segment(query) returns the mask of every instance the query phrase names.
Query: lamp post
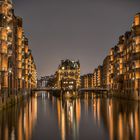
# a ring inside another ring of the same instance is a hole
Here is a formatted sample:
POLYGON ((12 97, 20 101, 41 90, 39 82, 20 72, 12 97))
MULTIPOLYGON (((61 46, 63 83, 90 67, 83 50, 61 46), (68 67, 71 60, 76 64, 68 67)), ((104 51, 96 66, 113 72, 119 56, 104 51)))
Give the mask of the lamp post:
POLYGON ((25 79, 26 78, 22 77, 23 85, 23 93, 25 93, 25 79))
POLYGON ((10 96, 11 90, 12 86, 11 88, 12 78, 11 80, 12 72, 12 68, 9 68, 8 71, 8 98, 10 96))

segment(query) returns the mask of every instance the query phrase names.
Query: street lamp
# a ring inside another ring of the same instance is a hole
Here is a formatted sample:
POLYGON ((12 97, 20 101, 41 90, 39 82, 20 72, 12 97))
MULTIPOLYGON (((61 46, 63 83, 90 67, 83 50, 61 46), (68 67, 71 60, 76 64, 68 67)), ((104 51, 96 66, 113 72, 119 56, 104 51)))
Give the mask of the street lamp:
POLYGON ((23 85, 22 89, 23 87, 23 94, 25 91, 25 79, 26 78, 22 77, 23 85))
POLYGON ((9 68, 8 71, 8 97, 9 97, 11 90, 12 87, 11 86, 12 78, 11 80, 12 72, 12 68, 9 68))

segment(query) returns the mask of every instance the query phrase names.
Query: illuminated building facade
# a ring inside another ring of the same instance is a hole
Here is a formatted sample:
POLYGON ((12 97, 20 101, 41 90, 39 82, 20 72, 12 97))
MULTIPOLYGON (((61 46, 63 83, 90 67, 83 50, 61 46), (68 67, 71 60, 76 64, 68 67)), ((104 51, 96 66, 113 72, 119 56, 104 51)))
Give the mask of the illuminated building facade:
POLYGON ((103 81, 102 79, 103 77, 103 67, 102 66, 98 66, 97 73, 97 87, 102 87, 103 82, 102 84, 103 81))
POLYGON ((58 69, 56 73, 56 86, 57 88, 61 88, 65 90, 78 90, 76 89, 80 88, 80 62, 78 61, 72 61, 68 59, 64 60, 62 60, 60 65, 59 65, 58 69))
POLYGON ((100 64, 100 66, 97 66, 99 67, 95 69, 93 73, 93 87, 97 88, 101 88, 103 85, 103 68, 100 64))
POLYGON ((36 66, 31 52, 29 49, 28 40, 25 36, 24 34, 24 30, 22 24, 22 18, 18 17, 15 16, 12 1, 10 0, 0 0, 0 95, 5 98, 10 97, 8 96, 16 95, 19 93, 23 93, 23 91, 26 91, 31 89, 32 88, 36 87, 37 82, 37 77, 36 66))
POLYGON ((102 87, 104 88, 108 88, 109 90, 109 83, 110 85, 109 79, 110 81, 109 76, 109 67, 110 57, 108 56, 104 59, 103 63, 102 67, 103 65, 103 69, 102 73, 103 71, 102 78, 102 87))
POLYGON ((94 69, 93 75, 93 79, 94 87, 98 87, 97 86, 98 81, 97 83, 98 75, 98 69, 96 69, 98 68, 94 69))
POLYGON ((81 88, 102 88, 103 86, 103 66, 98 66, 98 68, 94 69, 94 72, 92 73, 86 74, 82 76, 81 77, 81 88))
POLYGON ((81 76, 81 88, 93 88, 94 86, 93 78, 93 74, 91 73, 81 76))
MULTIPOLYGON (((119 41, 116 46, 110 49, 109 53, 105 59, 104 58, 103 65, 101 66, 97 66, 99 67, 95 69, 93 73, 93 88, 104 88, 110 90, 110 92, 114 95, 115 95, 127 98, 140 100, 140 13, 139 13, 135 15, 133 24, 130 31, 127 32, 123 35, 119 37, 119 41)), ((89 88, 88 83, 88 76, 85 75, 81 77, 81 85, 86 88, 89 88)))
POLYGON ((109 68, 110 74, 110 87, 114 94, 118 94, 125 97, 137 99, 140 99, 140 13, 139 13, 135 15, 134 22, 132 26, 130 31, 125 33, 124 35, 120 36, 118 44, 113 48, 110 49, 110 54, 109 52, 110 60, 110 64, 109 68))

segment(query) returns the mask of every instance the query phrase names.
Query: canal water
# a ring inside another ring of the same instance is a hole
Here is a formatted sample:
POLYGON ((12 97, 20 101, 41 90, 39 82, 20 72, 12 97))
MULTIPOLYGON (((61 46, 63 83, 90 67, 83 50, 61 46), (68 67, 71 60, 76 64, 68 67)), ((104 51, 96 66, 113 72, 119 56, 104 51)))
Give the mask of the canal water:
POLYGON ((30 98, 19 104, 4 111, 0 112, 0 140, 140 140, 140 103, 133 101, 128 101, 124 100, 99 97, 95 97, 94 93, 89 94, 85 93, 81 98, 74 100, 61 100, 57 98, 52 96, 48 93, 40 93, 38 97, 34 97, 30 98))

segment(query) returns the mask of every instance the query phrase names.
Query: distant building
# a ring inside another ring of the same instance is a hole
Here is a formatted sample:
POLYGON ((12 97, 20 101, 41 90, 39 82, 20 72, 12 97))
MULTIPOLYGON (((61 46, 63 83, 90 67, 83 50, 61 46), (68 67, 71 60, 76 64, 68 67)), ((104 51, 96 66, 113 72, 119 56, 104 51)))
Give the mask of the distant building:
POLYGON ((38 88, 42 88, 47 86, 47 81, 48 83, 49 76, 43 76, 45 77, 41 77, 41 78, 37 80, 37 86, 38 88))
POLYGON ((80 62, 78 61, 72 61, 68 59, 64 60, 62 60, 60 65, 59 66, 57 71, 56 72, 56 86, 57 88, 61 88, 65 90, 76 90, 80 88, 80 62))
POLYGON ((81 76, 81 88, 102 88, 103 86, 103 66, 98 66, 98 68, 94 69, 94 72, 92 73, 86 74, 81 76))
POLYGON ((98 69, 96 69, 98 68, 94 69, 93 76, 93 81, 94 85, 92 86, 97 87, 98 87, 98 69))
POLYGON ((110 85, 109 78, 109 69, 110 57, 108 56, 104 59, 103 64, 103 71, 102 80, 102 84, 103 88, 109 88, 109 83, 110 85))
POLYGON ((101 66, 97 66, 99 67, 95 69, 93 73, 93 84, 94 82, 93 86, 96 88, 100 88, 103 87, 103 67, 101 66))
POLYGON ((52 75, 50 76, 46 76, 42 77, 39 79, 38 80, 38 85, 37 83, 38 87, 39 88, 46 88, 44 87, 55 88, 56 86, 56 75, 52 75))
POLYGON ((81 77, 81 88, 93 88, 94 86, 94 80, 93 82, 94 78, 93 80, 93 74, 91 73, 83 75, 81 77))

